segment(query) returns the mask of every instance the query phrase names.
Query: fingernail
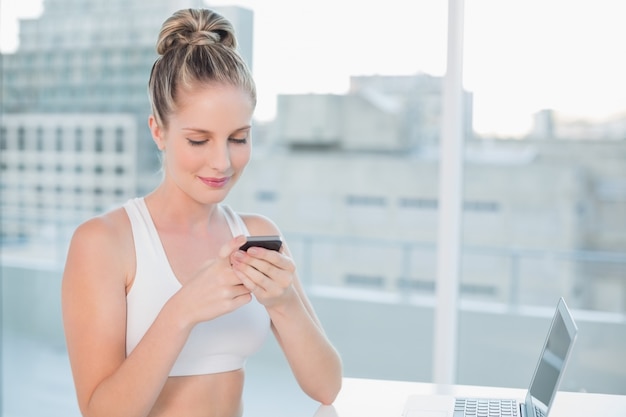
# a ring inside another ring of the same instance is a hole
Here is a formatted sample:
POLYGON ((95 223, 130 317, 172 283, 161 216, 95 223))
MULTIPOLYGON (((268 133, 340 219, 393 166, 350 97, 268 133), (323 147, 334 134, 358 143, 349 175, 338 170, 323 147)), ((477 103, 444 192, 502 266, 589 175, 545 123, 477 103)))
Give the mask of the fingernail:
POLYGON ((242 251, 238 251, 236 252, 235 252, 233 256, 234 256, 234 258, 239 260, 243 259, 244 255, 242 251))

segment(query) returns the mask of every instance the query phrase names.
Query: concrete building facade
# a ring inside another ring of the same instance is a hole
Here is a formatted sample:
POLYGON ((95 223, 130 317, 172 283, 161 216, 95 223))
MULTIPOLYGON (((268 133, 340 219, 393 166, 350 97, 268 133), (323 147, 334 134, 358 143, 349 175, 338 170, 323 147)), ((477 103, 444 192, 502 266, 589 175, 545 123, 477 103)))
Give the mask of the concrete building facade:
MULTIPOLYGON (((332 149, 345 151, 395 153, 413 152, 423 147, 431 147, 439 142, 442 107, 442 78, 423 74, 402 76, 351 76, 349 92, 344 95, 323 94, 279 95, 277 102, 277 117, 273 124, 273 141, 284 146, 301 149, 332 149)), ((472 93, 465 92, 464 134, 468 138, 472 138, 472 93)))
POLYGON ((2 211, 0 229, 3 240, 15 241, 38 239, 60 240, 68 235, 77 223, 135 195, 137 186, 137 127, 135 118, 128 114, 22 114, 18 115, 4 115, 0 129, 0 198, 2 211))

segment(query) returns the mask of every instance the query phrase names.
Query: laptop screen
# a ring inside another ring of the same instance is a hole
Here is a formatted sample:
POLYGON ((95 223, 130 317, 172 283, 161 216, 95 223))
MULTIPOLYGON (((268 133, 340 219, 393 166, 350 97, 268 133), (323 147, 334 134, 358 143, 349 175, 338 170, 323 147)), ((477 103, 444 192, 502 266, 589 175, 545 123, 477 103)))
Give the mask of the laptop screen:
POLYGON ((532 402, 536 404, 538 399, 544 409, 544 413, 548 409, 558 388, 559 383, 564 370, 567 359, 577 333, 577 328, 562 298, 558 305, 547 336, 546 341, 533 377, 529 391, 532 402))

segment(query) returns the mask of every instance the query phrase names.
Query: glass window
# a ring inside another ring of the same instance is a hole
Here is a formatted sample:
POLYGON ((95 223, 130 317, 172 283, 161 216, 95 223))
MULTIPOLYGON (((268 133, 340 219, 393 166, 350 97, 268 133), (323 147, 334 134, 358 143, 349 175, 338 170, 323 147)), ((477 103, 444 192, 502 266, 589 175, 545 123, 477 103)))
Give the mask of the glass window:
POLYGON ((124 142, 125 138, 124 133, 124 129, 120 127, 119 127, 115 129, 115 152, 118 153, 123 153, 124 151, 124 142))
MULTIPOLYGON (((570 308, 585 310, 597 319, 607 313, 622 317, 626 311, 625 287, 615 270, 626 267, 626 241, 608 237, 611 233, 600 228, 598 208, 613 205, 599 196, 600 184, 626 178, 626 166, 619 161, 626 150, 626 104, 615 91, 626 91, 626 80, 616 74, 626 70, 626 60, 611 52, 621 47, 618 39, 626 33, 610 2, 568 2, 554 1, 506 2, 483 0, 466 2, 464 84, 473 94, 473 136, 465 140, 464 187, 464 209, 462 219, 461 299, 484 305, 483 311, 460 310, 458 379, 462 382, 492 385, 500 382, 496 375, 476 377, 480 369, 495 359, 521 375, 534 367, 544 335, 541 331, 533 336, 535 350, 528 350, 528 362, 507 361, 506 357, 529 338, 531 319, 522 314, 504 313, 490 326, 479 325, 488 317, 487 306, 498 303, 515 308, 546 308, 541 323, 548 322, 559 297, 564 297, 570 308), (480 359, 463 353, 464 347, 475 352, 482 343, 484 349, 480 359), (595 29, 580 32, 581 21, 595 29), (514 331, 513 321, 523 326, 524 332, 514 331), (615 135, 616 122, 623 127, 615 135)), ((597 355, 591 336, 580 335, 563 389, 611 391, 610 384, 590 377, 602 366, 596 361, 576 360, 597 355), (584 382, 573 382, 584 375, 591 378, 584 382)), ((623 215, 608 211, 600 216, 615 225, 624 225, 623 215)), ((604 353, 615 359, 623 339, 604 353)), ((626 376, 624 368, 610 374, 626 376)), ((626 203, 621 203, 620 209, 626 213, 626 203)), ((530 374, 520 384, 529 382, 530 374)))
POLYGON ((17 150, 20 151, 24 151, 26 148, 26 130, 23 126, 19 126, 17 130, 17 150))
POLYGON ((104 135, 103 130, 101 127, 97 127, 95 131, 95 152, 98 153, 102 153, 104 149, 104 135))
POLYGON ((62 152, 64 149, 64 138, 62 133, 59 133, 59 131, 57 131, 57 134, 55 138, 55 150, 58 152, 62 152))
POLYGON ((7 145, 7 128, 3 126, 1 127, 0 128, 0 150, 7 150, 8 146, 7 145))
POLYGON ((82 152, 84 147, 83 140, 83 132, 82 128, 77 128, 75 129, 74 142, 74 150, 77 152, 82 152))
POLYGON ((36 131, 36 147, 37 151, 43 151, 45 148, 44 136, 44 132, 43 127, 39 126, 36 131))
MULTIPOLYGON (((345 376, 424 381, 434 380, 435 311, 442 266, 439 260, 441 227, 458 219, 457 300, 451 308, 457 318, 454 342, 457 383, 518 387, 527 385, 551 310, 560 295, 578 312, 588 333, 581 334, 563 389, 626 394, 626 366, 621 359, 626 348, 626 179, 626 61, 622 53, 626 30, 618 2, 607 0, 465 0, 462 91, 457 96, 463 110, 450 124, 462 133, 457 218, 443 213, 451 193, 443 187, 441 167, 455 158, 441 147, 446 112, 447 2, 390 0, 373 7, 349 0, 285 1, 221 0, 221 10, 236 25, 241 52, 253 70, 257 86, 252 159, 225 202, 240 212, 259 212, 275 221, 288 241, 300 277, 332 342, 343 356, 345 376), (511 369, 507 377, 497 371, 511 369)), ((23 80, 2 91, 3 123, 0 129, 2 284, 2 378, 3 415, 79 417, 61 323, 59 291, 67 244, 75 227, 90 216, 120 205, 128 198, 149 193, 158 183, 160 162, 146 122, 151 107, 145 89, 155 56, 154 46, 169 0, 147 2, 54 0, 35 16, 38 42, 24 41, 8 59, 6 80, 23 80), (28 160, 27 146, 33 126, 38 160, 28 160), (127 7, 124 24, 100 17, 118 14, 121 6, 127 7), (15 118, 43 114, 49 120, 23 123, 15 118)), ((289 393, 284 416, 303 415, 302 407, 313 407, 295 385, 283 358, 271 343, 247 364, 246 407, 252 411, 264 404, 258 387, 289 393)))

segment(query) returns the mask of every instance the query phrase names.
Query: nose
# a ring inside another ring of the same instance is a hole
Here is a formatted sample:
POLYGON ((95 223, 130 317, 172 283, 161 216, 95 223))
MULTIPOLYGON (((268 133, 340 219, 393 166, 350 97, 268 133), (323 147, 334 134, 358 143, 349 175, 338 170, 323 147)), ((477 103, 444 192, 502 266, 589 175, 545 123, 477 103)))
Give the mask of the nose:
POLYGON ((210 149, 208 157, 208 163, 211 168, 219 172, 225 172, 229 170, 231 166, 230 149, 229 151, 228 140, 224 141, 213 141, 214 146, 210 149))

